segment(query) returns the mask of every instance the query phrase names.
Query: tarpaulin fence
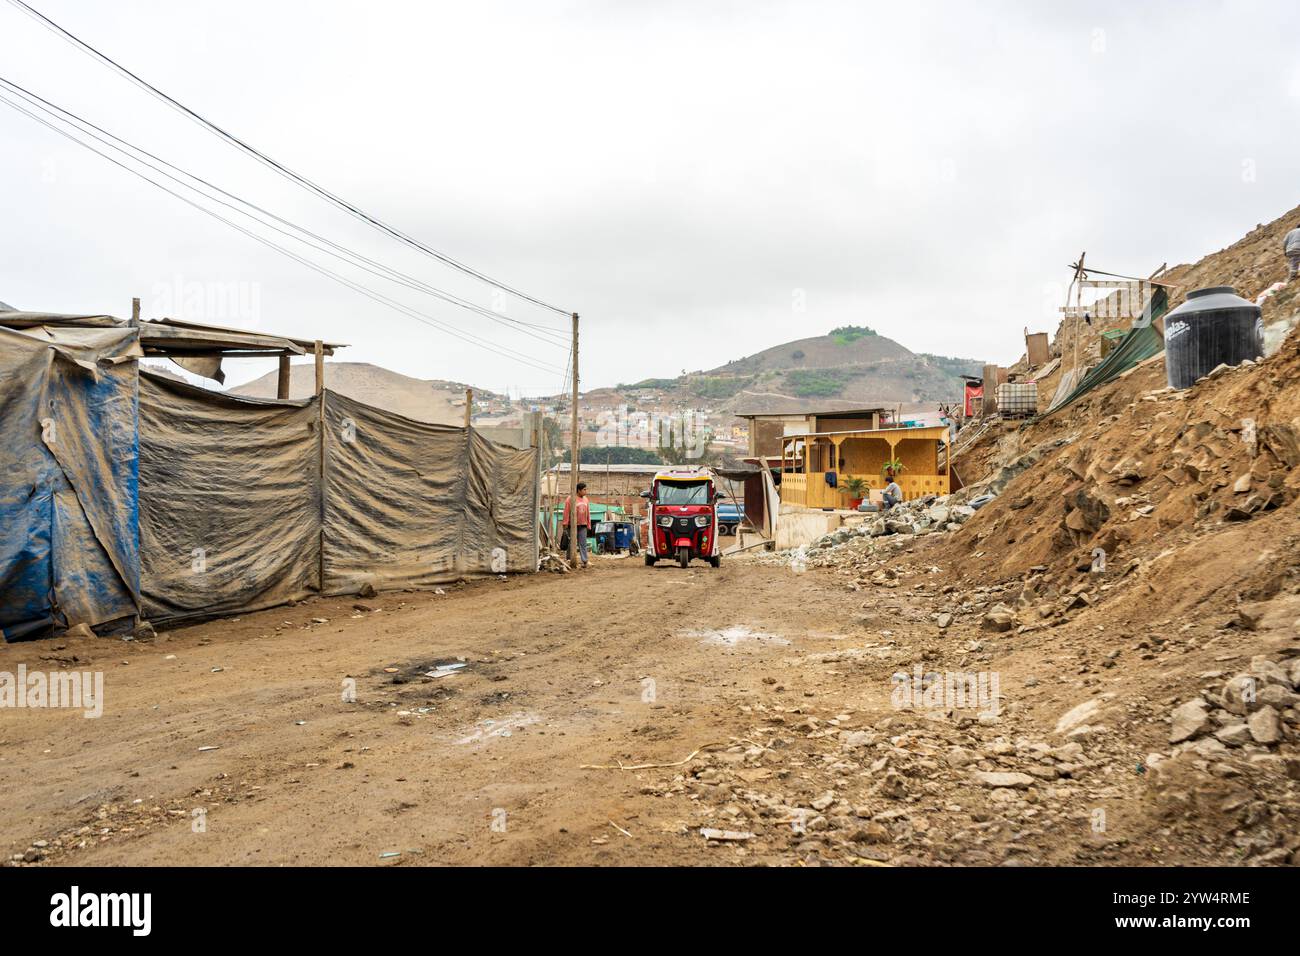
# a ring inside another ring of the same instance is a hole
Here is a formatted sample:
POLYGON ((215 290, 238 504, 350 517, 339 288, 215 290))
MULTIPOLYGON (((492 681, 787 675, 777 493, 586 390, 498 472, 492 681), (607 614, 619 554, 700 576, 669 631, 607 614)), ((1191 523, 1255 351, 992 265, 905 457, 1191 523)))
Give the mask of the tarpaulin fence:
POLYGON ((536 570, 537 451, 504 447, 468 429, 422 423, 366 405, 333 392, 301 402, 242 399, 145 374, 140 379, 140 533, 142 610, 146 619, 164 623, 268 607, 315 593, 354 593, 368 583, 375 588, 428 587, 485 574, 536 570))
POLYGON ((536 570, 537 452, 504 447, 466 429, 419 423, 328 392, 306 401, 247 400, 139 371, 139 333, 134 327, 0 327, 0 637, 9 641, 45 636, 79 624, 95 626, 141 618, 163 624, 255 610, 317 594, 351 593, 368 583, 375 588, 426 587, 491 573, 536 570))

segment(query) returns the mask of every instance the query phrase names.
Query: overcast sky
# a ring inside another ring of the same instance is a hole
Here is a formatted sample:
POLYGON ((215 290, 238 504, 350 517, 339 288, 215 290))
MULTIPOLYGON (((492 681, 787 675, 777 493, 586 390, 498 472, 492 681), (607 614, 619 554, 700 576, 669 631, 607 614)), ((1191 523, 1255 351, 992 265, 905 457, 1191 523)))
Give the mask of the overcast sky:
MULTIPOLYGON (((276 159, 434 248, 582 318, 583 388, 712 367, 756 350, 847 324, 867 324, 914 350, 1009 363, 1023 351, 1022 329, 1054 330, 1071 263, 1083 248, 1097 268, 1136 274, 1201 257, 1300 203, 1300 3, 1227 0, 1093 3, 877 3, 291 2, 287 0, 30 0, 33 6, 177 99, 276 159)), ((347 276, 455 328, 529 356, 541 370, 465 342, 384 306, 262 246, 0 104, 0 300, 28 310, 129 314, 131 296, 143 298, 145 317, 167 315, 351 343, 338 358, 497 389, 555 392, 562 382, 567 349, 345 266, 347 276)), ((510 298, 398 244, 286 182, 89 58, 9 4, 0 2, 0 75, 187 169, 337 242, 511 318, 567 331, 567 318, 510 298)), ((270 360, 234 369, 231 384, 271 369, 270 360)))

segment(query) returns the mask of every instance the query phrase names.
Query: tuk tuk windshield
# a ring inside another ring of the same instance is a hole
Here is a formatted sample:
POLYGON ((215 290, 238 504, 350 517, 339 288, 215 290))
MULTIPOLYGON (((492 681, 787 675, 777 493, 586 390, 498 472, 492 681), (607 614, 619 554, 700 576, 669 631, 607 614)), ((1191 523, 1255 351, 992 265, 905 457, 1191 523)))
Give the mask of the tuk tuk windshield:
POLYGON ((681 506, 686 505, 709 505, 709 480, 689 482, 674 482, 660 481, 658 485, 657 504, 681 506))

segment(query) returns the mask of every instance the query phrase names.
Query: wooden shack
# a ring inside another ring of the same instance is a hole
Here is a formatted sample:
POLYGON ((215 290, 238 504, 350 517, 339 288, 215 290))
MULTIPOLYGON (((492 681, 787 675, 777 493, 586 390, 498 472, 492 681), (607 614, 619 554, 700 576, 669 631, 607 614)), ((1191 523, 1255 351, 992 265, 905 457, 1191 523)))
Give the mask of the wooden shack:
POLYGON ((882 491, 888 481, 884 474, 884 463, 895 460, 903 462, 903 472, 895 477, 905 501, 928 494, 946 495, 951 491, 949 427, 941 426, 872 429, 788 435, 782 439, 781 480, 780 494, 782 502, 813 508, 848 508, 852 497, 844 485, 849 478, 861 478, 874 491, 882 491), (830 484, 830 473, 835 475, 835 487, 830 484))

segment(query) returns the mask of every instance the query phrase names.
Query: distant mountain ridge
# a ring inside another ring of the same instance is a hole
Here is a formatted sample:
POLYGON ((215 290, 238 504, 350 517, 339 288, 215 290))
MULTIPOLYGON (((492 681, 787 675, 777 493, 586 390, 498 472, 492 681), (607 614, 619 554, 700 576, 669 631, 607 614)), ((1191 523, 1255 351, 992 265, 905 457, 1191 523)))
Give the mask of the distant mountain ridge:
POLYGON ((921 406, 959 400, 962 394, 962 375, 980 375, 982 361, 914 353, 899 343, 864 326, 842 326, 825 335, 805 338, 774 346, 707 371, 696 372, 673 379, 652 379, 619 388, 623 391, 650 388, 669 390, 732 413, 791 411, 806 405, 845 403, 860 406, 895 404, 921 406))

